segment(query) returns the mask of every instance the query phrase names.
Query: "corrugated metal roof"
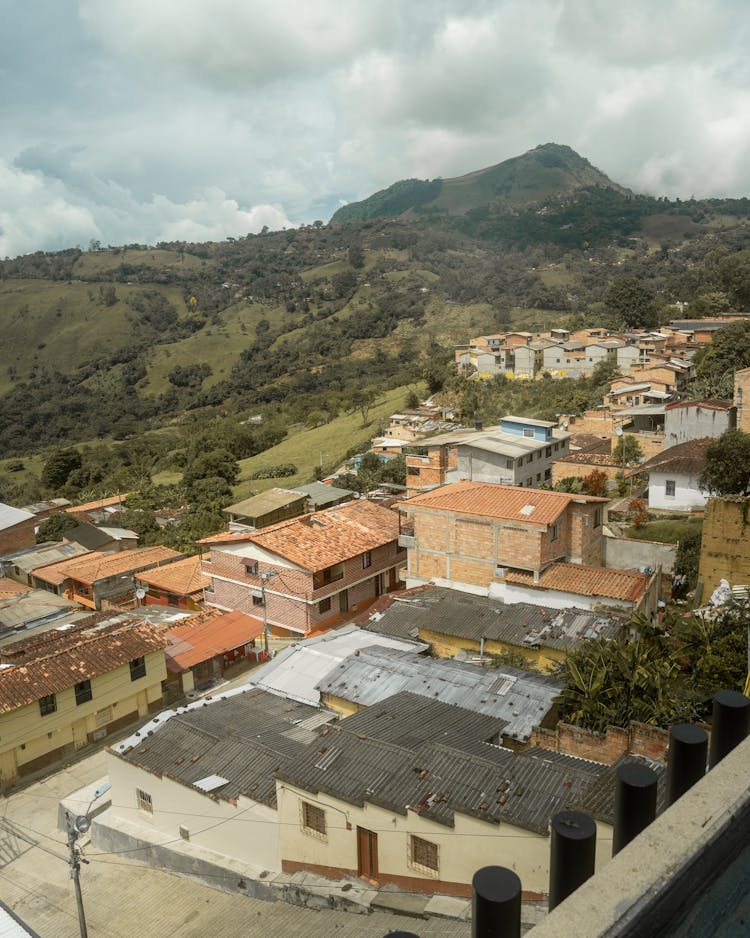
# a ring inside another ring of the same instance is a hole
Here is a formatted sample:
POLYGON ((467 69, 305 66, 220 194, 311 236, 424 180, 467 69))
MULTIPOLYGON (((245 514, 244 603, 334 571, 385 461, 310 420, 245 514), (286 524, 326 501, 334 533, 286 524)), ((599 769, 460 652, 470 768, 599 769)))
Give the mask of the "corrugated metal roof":
POLYGON ((0 600, 0 631, 23 629, 31 625, 54 619, 80 608, 78 604, 48 591, 35 589, 29 590, 22 587, 21 591, 0 600))
POLYGON ((225 508, 224 512, 242 517, 256 518, 288 506, 304 502, 304 496, 299 492, 278 488, 273 488, 225 508))
POLYGON ((253 685, 274 692, 284 694, 293 699, 316 705, 320 702, 320 694, 317 688, 320 681, 337 665, 350 656, 372 645, 380 645, 396 650, 426 650, 426 645, 382 637, 350 625, 290 645, 264 666, 252 672, 249 679, 253 685))
POLYGON ((358 655, 352 655, 336 666, 318 685, 319 692, 368 707, 405 690, 446 703, 461 705, 473 711, 508 721, 503 734, 518 740, 529 740, 532 728, 541 724, 563 687, 563 683, 546 676, 509 668, 485 668, 454 660, 425 658, 410 652, 375 646, 362 649, 358 655), (495 693, 491 688, 502 674, 515 679, 505 693, 495 693))
POLYGON ((77 544, 50 542, 31 548, 7 554, 0 558, 0 567, 6 564, 14 566, 27 573, 36 568, 46 564, 59 562, 81 556, 88 552, 84 546, 77 544))
POLYGON ((0 502, 0 530, 5 530, 10 528, 25 521, 33 520, 35 516, 31 513, 0 502))

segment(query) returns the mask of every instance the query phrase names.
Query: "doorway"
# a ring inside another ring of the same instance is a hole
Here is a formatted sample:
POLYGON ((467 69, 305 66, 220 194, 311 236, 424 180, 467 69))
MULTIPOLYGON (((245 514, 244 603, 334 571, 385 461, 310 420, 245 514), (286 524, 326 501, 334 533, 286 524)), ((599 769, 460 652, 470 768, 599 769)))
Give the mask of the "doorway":
POLYGON ((357 831, 358 875, 369 880, 376 880, 378 875, 378 862, 377 835, 376 833, 358 826, 357 831))

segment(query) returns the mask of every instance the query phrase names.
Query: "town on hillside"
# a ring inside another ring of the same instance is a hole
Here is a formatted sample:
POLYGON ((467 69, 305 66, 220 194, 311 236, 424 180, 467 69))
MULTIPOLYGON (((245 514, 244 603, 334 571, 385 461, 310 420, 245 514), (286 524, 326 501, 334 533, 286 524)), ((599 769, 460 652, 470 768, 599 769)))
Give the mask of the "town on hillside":
POLYGON ((676 799, 674 726, 709 735, 720 695, 729 693, 741 725, 727 752, 750 730, 747 638, 750 621, 750 367, 735 371, 732 399, 694 396, 692 357, 741 316, 705 320, 676 320, 655 332, 610 333, 603 329, 508 332, 476 337, 456 351, 456 368, 473 381, 587 378, 604 363, 614 366, 608 389, 596 406, 545 421, 515 412, 486 427, 439 393, 391 414, 388 425, 332 474, 301 484, 277 484, 237 501, 224 495, 221 529, 169 547, 157 537, 180 522, 174 513, 130 491, 76 505, 57 491, 31 505, 0 504, 0 781, 6 795, 94 753, 104 753, 105 776, 63 801, 63 809, 91 819, 91 844, 102 852, 143 852, 147 863, 207 880, 225 870, 248 896, 295 900, 364 912, 392 894, 411 897, 424 915, 466 916, 476 869, 499 864, 518 873, 526 915, 542 915, 551 895, 550 831, 560 811, 578 812, 595 821, 592 847, 602 868, 623 836, 619 781, 634 768, 653 780, 653 822, 676 799))

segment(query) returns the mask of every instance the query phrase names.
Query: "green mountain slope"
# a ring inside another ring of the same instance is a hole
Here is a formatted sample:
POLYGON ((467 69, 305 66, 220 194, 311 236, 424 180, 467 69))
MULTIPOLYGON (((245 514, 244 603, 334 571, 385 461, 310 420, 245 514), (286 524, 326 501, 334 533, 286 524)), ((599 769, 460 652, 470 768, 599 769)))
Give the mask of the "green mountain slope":
POLYGON ((493 166, 451 179, 424 181, 413 179, 400 181, 362 201, 343 206, 331 219, 332 223, 347 222, 383 217, 393 217, 412 212, 460 215, 472 210, 491 206, 516 209, 538 204, 550 198, 561 198, 582 189, 601 187, 626 195, 630 194, 628 190, 616 184, 568 146, 549 143, 493 166))

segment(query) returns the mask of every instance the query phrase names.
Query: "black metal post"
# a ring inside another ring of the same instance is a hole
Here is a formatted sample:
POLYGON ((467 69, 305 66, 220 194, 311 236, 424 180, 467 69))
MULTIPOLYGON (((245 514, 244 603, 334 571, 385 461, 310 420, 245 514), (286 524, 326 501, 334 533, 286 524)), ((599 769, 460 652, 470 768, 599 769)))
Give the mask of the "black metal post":
POLYGON ((722 690, 715 695, 713 703, 713 711, 712 728, 709 752, 709 769, 713 767, 750 734, 750 698, 736 691, 722 690))
POLYGON ((636 763, 625 763, 616 769, 615 806, 615 814, 612 852, 614 856, 655 819, 657 798, 657 775, 653 770, 644 765, 636 763))
POLYGON ((516 873, 506 868, 497 866, 488 866, 480 869, 475 873, 472 882, 472 938, 520 938, 521 922, 521 882, 516 873))
POLYGON ((596 842, 596 823, 589 815, 576 811, 562 811, 554 815, 551 822, 551 840, 549 906, 550 912, 594 873, 596 842))
POLYGON ((670 738, 667 762, 667 795, 668 803, 670 806, 705 774, 708 743, 708 736, 705 730, 691 724, 677 724, 670 727, 670 738))

